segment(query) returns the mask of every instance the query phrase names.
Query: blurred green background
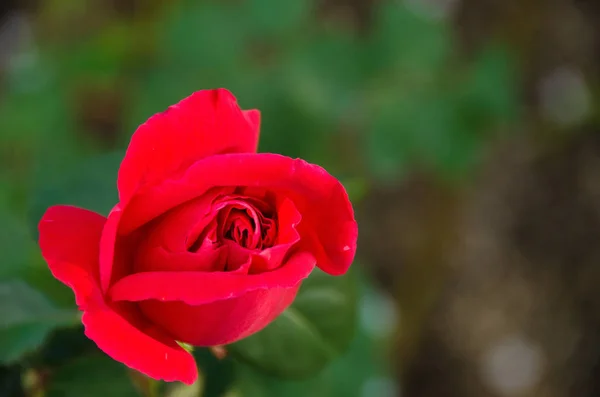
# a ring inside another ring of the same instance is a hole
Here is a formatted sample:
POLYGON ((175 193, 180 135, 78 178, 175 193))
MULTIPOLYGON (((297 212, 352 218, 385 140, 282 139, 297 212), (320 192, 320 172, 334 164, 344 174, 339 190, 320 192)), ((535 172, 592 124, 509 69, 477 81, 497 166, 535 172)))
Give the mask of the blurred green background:
POLYGON ((597 88, 600 76, 600 2, 580 0, 195 0, 4 0, 0 6, 0 359, 0 396, 150 396, 189 396, 458 397, 599 396, 600 390, 600 145, 597 88), (203 378, 194 387, 154 384, 105 357, 83 334, 70 290, 52 278, 37 249, 35 225, 49 204, 77 204, 106 214, 116 199, 115 179, 121 154, 137 125, 198 89, 230 88, 243 108, 259 108, 262 113, 260 151, 279 153, 320 164, 343 181, 356 208, 359 225, 359 250, 355 266, 356 306, 348 305, 357 326, 349 348, 310 380, 282 380, 233 359, 218 360, 202 349, 195 352, 203 378))

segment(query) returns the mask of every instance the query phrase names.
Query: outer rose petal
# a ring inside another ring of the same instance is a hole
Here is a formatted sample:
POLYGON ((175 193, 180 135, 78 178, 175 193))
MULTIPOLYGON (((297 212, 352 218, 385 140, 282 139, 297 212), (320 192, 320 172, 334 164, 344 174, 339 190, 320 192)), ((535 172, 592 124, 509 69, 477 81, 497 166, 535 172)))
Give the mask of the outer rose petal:
POLYGON ((48 264, 51 271, 56 278, 71 288, 74 292, 78 306, 83 310, 88 299, 94 291, 98 272, 98 261, 100 236, 106 221, 105 217, 90 211, 70 206, 55 206, 48 209, 39 223, 39 244, 44 258, 48 264))
POLYGON ((157 186, 151 186, 138 192, 124 210, 123 218, 119 230, 125 235, 170 209, 207 191, 216 186, 244 186, 265 188, 292 200, 302 215, 302 221, 299 226, 305 249, 313 253, 316 257, 318 266, 324 271, 333 275, 340 275, 346 272, 354 258, 358 231, 352 207, 345 190, 341 183, 322 168, 299 159, 295 159, 275 154, 262 153, 258 154, 228 154, 208 157, 198 161, 177 179, 170 179, 157 186))
POLYGON ((238 105, 234 96, 226 89, 199 91, 170 107, 164 112, 154 115, 137 129, 132 138, 118 175, 118 187, 121 202, 126 202, 141 185, 158 183, 172 176, 203 157, 222 153, 255 152, 257 148, 260 117, 258 110, 242 112, 238 105))
POLYGON ((193 384, 197 378, 197 367, 193 356, 176 343, 174 339, 141 318, 134 308, 121 308, 119 312, 106 305, 101 299, 96 299, 83 316, 82 321, 85 326, 85 334, 92 340, 107 354, 114 359, 154 379, 162 379, 166 381, 180 381, 186 384, 193 384), (138 328, 131 324, 132 320, 137 323, 138 328))
POLYGON ((232 343, 259 331, 271 322, 289 306, 295 298, 299 285, 291 288, 273 288, 256 290, 244 294, 236 298, 229 299, 198 306, 191 306, 181 302, 162 302, 155 300, 151 300, 140 302, 140 306, 146 316, 156 323, 162 326, 179 340, 197 346, 212 346, 232 343))
POLYGON ((99 278, 101 287, 103 291, 107 290, 110 284, 113 274, 113 268, 115 264, 115 253, 117 238, 117 229, 122 215, 122 211, 120 205, 116 205, 111 211, 99 241, 100 246, 99 257, 99 278))
POLYGON ((291 288, 296 286, 311 273, 315 265, 315 258, 310 253, 301 253, 293 255, 282 267, 272 271, 260 274, 249 275, 235 272, 196 272, 192 271, 172 272, 146 272, 129 275, 116 282, 110 289, 109 294, 113 301, 140 301, 156 299, 163 302, 168 301, 179 301, 191 305, 200 305, 222 300, 238 297, 250 291, 273 288, 291 288))
MULTIPOLYGON (((251 109, 253 110, 247 110, 243 111, 244 115, 254 130, 255 136, 256 134, 256 139, 257 143, 258 143, 260 132, 260 128, 261 116, 260 111, 256 109, 251 109)), ((255 150, 253 151, 256 151, 256 147, 255 150)))
POLYGON ((85 311, 82 320, 85 326, 85 334, 96 343, 98 347, 115 359, 131 367, 156 379, 179 380, 189 384, 193 383, 198 375, 194 358, 162 331, 154 329, 130 308, 124 307, 119 314, 104 302, 99 285, 98 265, 99 247, 102 231, 106 223, 106 218, 90 211, 68 206, 56 206, 48 209, 39 224, 39 245, 51 271, 56 278, 73 289, 79 308, 85 311))

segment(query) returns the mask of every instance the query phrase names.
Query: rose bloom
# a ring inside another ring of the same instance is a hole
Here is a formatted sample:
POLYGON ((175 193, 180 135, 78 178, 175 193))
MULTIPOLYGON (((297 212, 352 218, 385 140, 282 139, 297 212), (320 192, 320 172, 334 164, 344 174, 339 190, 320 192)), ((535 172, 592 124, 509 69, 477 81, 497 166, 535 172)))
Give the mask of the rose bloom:
POLYGON ((355 255, 357 230, 352 208, 343 185, 321 167, 277 154, 257 153, 260 113, 256 110, 241 111, 233 94, 224 89, 198 91, 142 124, 133 136, 118 173, 119 203, 114 206, 107 218, 90 211, 70 206, 55 206, 48 209, 39 224, 39 245, 53 275, 73 290, 82 316, 86 335, 111 357, 153 378, 192 384, 197 378, 197 367, 192 355, 180 346, 177 341, 197 346, 211 346, 229 344, 263 329, 291 304, 302 282, 316 266, 332 275, 342 275, 347 271, 355 255))

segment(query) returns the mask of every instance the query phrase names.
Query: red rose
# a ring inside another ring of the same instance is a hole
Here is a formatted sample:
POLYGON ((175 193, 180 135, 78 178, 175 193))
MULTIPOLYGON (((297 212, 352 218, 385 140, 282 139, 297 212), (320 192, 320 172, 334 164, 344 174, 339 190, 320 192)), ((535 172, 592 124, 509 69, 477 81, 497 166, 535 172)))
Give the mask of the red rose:
POLYGON ((198 92, 148 120, 134 134, 118 174, 119 202, 106 218, 90 211, 68 206, 49 207, 39 225, 41 250, 54 276, 73 289, 87 336, 111 357, 155 379, 193 383, 198 376, 193 356, 175 341, 201 346, 228 344, 261 330, 291 304, 301 283, 316 266, 334 276, 347 272, 355 254, 357 227, 350 202, 342 184, 320 167, 276 154, 256 153, 259 132, 260 114, 257 110, 241 111, 230 91, 219 89, 198 92))

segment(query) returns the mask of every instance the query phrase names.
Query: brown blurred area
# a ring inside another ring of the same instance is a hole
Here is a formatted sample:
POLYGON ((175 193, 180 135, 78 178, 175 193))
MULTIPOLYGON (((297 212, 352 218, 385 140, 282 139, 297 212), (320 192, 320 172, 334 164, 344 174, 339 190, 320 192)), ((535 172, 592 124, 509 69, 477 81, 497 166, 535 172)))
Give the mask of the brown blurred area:
POLYGON ((397 187, 382 186, 371 191, 359 211, 361 230, 360 253, 372 265, 382 285, 397 299, 401 315, 394 355, 404 397, 599 396, 600 392, 600 133, 596 123, 569 124, 570 112, 578 112, 561 99, 583 78, 594 91, 600 76, 600 3, 595 1, 560 0, 456 0, 436 3, 452 3, 455 34, 466 54, 492 38, 508 39, 518 54, 524 115, 518 132, 493 144, 474 180, 458 188, 441 182, 434 177, 417 173, 397 187))

